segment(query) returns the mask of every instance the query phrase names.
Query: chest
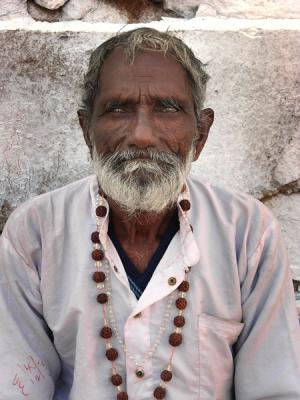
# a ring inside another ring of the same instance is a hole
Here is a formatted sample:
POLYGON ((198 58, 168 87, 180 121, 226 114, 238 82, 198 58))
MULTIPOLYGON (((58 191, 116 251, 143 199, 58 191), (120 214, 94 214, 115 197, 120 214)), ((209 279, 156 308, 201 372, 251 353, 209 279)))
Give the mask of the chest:
POLYGON ((151 242, 137 243, 133 246, 125 241, 120 241, 121 244, 126 254, 130 260, 141 273, 146 269, 149 264, 159 245, 159 241, 151 242))

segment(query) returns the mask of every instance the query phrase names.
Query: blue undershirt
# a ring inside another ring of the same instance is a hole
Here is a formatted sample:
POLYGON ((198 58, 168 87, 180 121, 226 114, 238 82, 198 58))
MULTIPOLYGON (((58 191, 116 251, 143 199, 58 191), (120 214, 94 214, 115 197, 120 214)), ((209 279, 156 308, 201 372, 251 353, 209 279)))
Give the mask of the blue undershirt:
POLYGON ((127 255, 121 244, 117 238, 111 223, 109 223, 108 234, 114 245, 118 253, 126 272, 129 281, 130 287, 137 299, 141 296, 152 276, 154 272, 156 267, 160 261, 169 245, 172 239, 179 229, 179 223, 177 210, 173 215, 165 232, 161 239, 158 247, 149 262, 146 268, 143 272, 140 272, 132 262, 127 255))

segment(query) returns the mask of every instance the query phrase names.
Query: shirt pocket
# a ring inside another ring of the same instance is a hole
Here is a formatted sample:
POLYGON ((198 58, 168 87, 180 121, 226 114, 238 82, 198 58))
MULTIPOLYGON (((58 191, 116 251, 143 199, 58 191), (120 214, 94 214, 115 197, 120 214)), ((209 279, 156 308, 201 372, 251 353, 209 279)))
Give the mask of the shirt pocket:
POLYGON ((204 400, 231 400, 234 398, 233 391, 233 376, 234 370, 232 348, 243 328, 244 324, 236 321, 223 319, 205 314, 198 315, 198 333, 199 367, 199 391, 200 395, 199 399, 204 400))

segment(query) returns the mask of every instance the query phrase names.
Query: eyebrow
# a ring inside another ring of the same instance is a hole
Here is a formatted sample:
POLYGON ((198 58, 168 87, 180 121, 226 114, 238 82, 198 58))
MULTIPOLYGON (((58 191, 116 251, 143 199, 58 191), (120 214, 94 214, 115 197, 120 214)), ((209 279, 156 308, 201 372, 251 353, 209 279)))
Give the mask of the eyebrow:
MULTIPOLYGON (((182 107, 182 103, 180 100, 173 97, 164 97, 160 98, 157 98, 155 101, 161 105, 169 107, 174 107, 179 109, 182 107)), ((128 104, 132 103, 130 99, 125 99, 125 97, 122 101, 122 99, 107 101, 104 105, 105 109, 109 109, 109 108, 128 104)))
POLYGON ((181 104, 180 100, 177 99, 173 97, 166 97, 168 98, 164 98, 157 100, 159 101, 161 105, 174 107, 179 109, 180 107, 181 109, 181 104))

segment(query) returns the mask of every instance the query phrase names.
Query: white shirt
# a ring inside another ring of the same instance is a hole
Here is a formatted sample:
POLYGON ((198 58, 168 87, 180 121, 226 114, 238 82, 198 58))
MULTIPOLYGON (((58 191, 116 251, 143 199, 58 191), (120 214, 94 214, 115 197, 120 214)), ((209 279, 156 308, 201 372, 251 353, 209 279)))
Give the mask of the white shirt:
MULTIPOLYGON (((167 400, 217 400, 300 399, 300 334, 288 262, 277 224, 269 211, 259 202, 245 194, 233 193, 201 182, 193 177, 187 181, 192 210, 185 213, 179 208, 180 231, 173 238, 140 299, 136 299, 130 289, 125 271, 115 248, 107 235, 108 217, 103 218, 102 240, 109 263, 112 288, 111 297, 116 316, 116 323, 130 354, 140 361, 155 342, 166 304, 184 278, 184 268, 192 266, 189 276, 190 288, 187 294, 186 324, 183 329, 183 343, 175 351, 173 361, 173 379, 167 385, 167 400), (169 277, 176 277, 176 285, 168 284, 169 277), (140 312, 140 318, 133 317, 140 312)), ((111 363, 105 357, 105 343, 98 333, 103 325, 102 309, 96 298, 99 291, 92 279, 94 263, 91 257, 92 245, 89 235, 96 229, 95 202, 97 183, 94 175, 59 189, 39 196, 27 202, 12 213, 1 236, 0 247, 0 322, 0 400, 67 400, 108 400, 116 398, 116 388, 110 383, 111 363), (49 329, 53 332, 54 345, 49 337, 49 329)), ((170 351, 168 336, 174 329, 172 321, 177 312, 174 304, 175 296, 164 333, 155 353, 144 364, 145 376, 139 379, 135 374, 135 364, 113 336, 113 343, 120 353, 116 363, 121 375, 126 377, 126 387, 130 400, 152 400, 153 389, 160 384, 160 373, 166 366, 170 351)))

